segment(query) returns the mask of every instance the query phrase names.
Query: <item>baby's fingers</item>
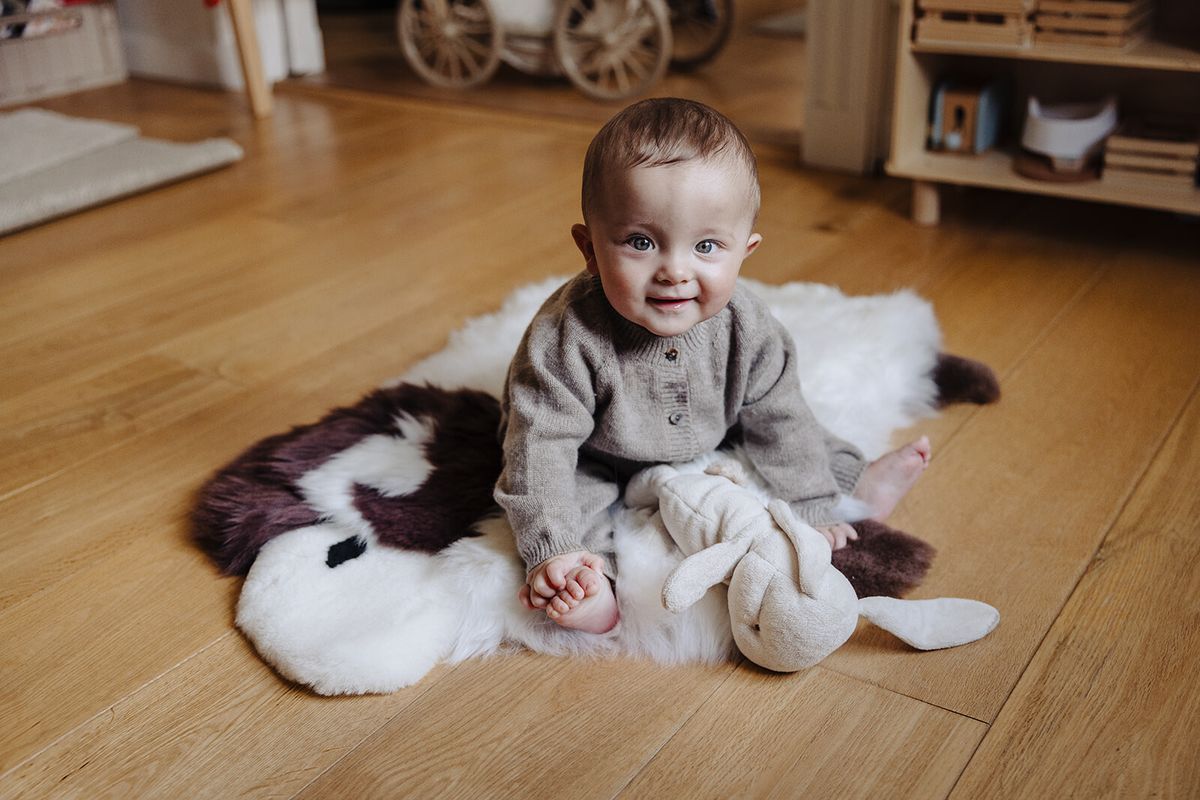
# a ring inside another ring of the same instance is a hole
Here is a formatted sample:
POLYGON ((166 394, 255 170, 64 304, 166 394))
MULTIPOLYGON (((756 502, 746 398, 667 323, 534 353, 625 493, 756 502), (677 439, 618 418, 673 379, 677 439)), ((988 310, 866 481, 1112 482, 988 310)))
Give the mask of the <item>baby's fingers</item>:
MULTIPOLYGON (((530 576, 528 583, 530 587, 533 601, 536 605, 538 599, 548 599, 557 594, 558 590, 551 582, 547 573, 550 571, 550 564, 546 568, 540 569, 530 576)), ((537 607, 544 607, 544 602, 537 607)))
POLYGON ((530 610, 541 610, 547 607, 549 599, 539 595, 531 590, 529 586, 525 585, 518 591, 518 596, 524 607, 530 610))
POLYGON ((599 573, 603 574, 605 570, 605 562, 604 558, 598 555, 589 552, 583 554, 580 560, 581 564, 599 573))
POLYGON ((566 554, 566 556, 557 557, 546 563, 545 567, 540 574, 545 577, 552 590, 551 594, 555 594, 565 588, 568 572, 576 566, 578 562, 571 556, 575 554, 566 554))
POLYGON ((835 537, 837 541, 836 546, 832 549, 840 549, 846 547, 849 541, 858 539, 858 535, 852 526, 847 523, 841 523, 834 527, 835 537))

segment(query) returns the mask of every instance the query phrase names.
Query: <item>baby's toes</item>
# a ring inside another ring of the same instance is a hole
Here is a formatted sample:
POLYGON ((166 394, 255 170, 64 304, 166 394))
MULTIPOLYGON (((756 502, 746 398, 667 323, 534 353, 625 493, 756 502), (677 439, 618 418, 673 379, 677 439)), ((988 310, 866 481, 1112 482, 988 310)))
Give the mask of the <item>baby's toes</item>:
POLYGON ((559 594, 557 599, 566 604, 567 607, 573 609, 578 605, 580 601, 574 597, 565 589, 559 594))
MULTIPOLYGON (((573 577, 567 580, 566 586, 559 596, 569 596, 573 601, 580 601, 586 596, 586 592, 577 579, 573 577)), ((570 603, 574 607, 574 602, 570 603)))
POLYGON ((931 456, 931 447, 927 436, 909 444, 901 450, 901 462, 906 470, 921 471, 929 463, 931 456))
POLYGON ((556 596, 548 603, 547 613, 554 612, 561 615, 566 613, 571 610, 571 606, 560 596, 556 596))
POLYGON ((607 580, 603 575, 589 568, 582 568, 574 578, 583 591, 583 597, 590 597, 599 592, 602 587, 601 581, 607 580))

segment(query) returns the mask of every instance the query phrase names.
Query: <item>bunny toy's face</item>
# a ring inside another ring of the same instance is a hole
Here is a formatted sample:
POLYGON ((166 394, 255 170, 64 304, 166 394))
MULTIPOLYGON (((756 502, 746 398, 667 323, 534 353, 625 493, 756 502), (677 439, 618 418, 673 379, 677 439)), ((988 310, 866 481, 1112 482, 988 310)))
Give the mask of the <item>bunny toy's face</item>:
POLYGON ((827 541, 815 530, 795 518, 785 504, 777 501, 770 505, 771 516, 776 525, 758 536, 755 545, 737 566, 730 582, 729 604, 734 636, 740 650, 755 663, 776 671, 788 672, 809 667, 821 661, 844 643, 856 629, 858 616, 858 598, 849 582, 830 562, 830 551, 827 541))

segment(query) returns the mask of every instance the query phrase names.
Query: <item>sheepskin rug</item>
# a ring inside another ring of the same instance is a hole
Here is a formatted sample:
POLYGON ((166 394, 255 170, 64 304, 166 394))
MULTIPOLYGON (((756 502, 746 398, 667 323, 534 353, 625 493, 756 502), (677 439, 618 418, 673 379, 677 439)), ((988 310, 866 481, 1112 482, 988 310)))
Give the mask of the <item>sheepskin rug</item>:
MULTIPOLYGON (((507 366, 529 319, 563 278, 518 289, 496 313, 474 319, 452 335, 446 347, 356 405, 257 444, 217 474, 201 493, 195 516, 195 538, 227 574, 245 574, 235 623, 279 674, 325 695, 392 691, 420 680, 433 666, 520 646, 548 654, 645 657, 664 663, 721 661, 734 653, 724 592, 720 586, 682 614, 666 612, 660 598, 664 578, 681 558, 654 509, 613 508, 622 620, 614 631, 601 637, 565 630, 521 606, 515 595, 525 576, 509 529, 490 499, 501 456, 495 438, 499 396, 507 366)), ((809 405, 824 425, 874 458, 889 449, 891 432, 929 414, 947 399, 991 400, 993 390, 956 387, 959 397, 947 398, 938 372, 947 366, 931 305, 911 292, 852 298, 829 286, 799 283, 773 287, 749 281, 799 342, 799 371, 809 405)), ((834 555, 836 563, 861 594, 897 594, 919 581, 933 553, 927 545, 891 529, 867 525, 858 544, 834 555)), ((701 471, 715 454, 683 466, 684 471, 701 471)))

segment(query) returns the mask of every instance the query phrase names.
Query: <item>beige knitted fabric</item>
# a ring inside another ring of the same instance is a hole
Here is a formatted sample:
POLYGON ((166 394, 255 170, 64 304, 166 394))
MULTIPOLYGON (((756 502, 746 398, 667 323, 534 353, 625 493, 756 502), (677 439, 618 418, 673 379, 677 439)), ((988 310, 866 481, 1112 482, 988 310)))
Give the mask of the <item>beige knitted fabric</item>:
POLYGON ((685 462, 719 447, 735 427, 750 460, 778 497, 789 502, 801 519, 815 526, 834 522, 833 509, 838 493, 852 491, 866 464, 857 449, 826 431, 814 418, 801 393, 792 338, 761 301, 740 284, 726 309, 677 337, 658 337, 619 316, 608 304, 598 279, 585 272, 566 283, 549 298, 529 325, 509 370, 502 402, 501 432, 505 463, 494 494, 515 532, 518 550, 530 569, 550 557, 585 547, 584 535, 596 522, 582 517, 581 508, 595 509, 598 497, 610 502, 618 496, 617 486, 641 468, 657 463, 685 462), (612 487, 597 487, 596 474, 611 474, 612 487))

